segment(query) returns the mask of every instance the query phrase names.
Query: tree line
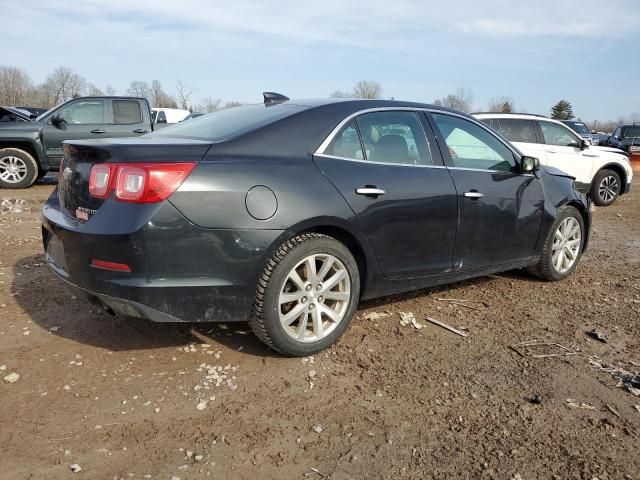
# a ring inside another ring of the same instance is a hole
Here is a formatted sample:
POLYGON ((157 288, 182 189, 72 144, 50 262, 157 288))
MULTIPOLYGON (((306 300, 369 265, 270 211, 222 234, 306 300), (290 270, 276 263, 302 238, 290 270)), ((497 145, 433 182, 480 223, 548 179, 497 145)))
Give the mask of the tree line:
MULTIPOLYGON (((0 65, 0 105, 50 108, 78 96, 92 95, 97 96, 119 94, 112 86, 106 85, 103 89, 87 80, 67 66, 56 67, 41 84, 36 84, 24 69, 0 65)), ((194 112, 208 113, 243 104, 236 101, 224 101, 220 98, 209 96, 202 97, 196 104, 194 99, 198 89, 177 78, 173 93, 168 93, 159 80, 133 80, 123 94, 146 98, 152 107, 180 108, 194 112)), ((329 94, 331 98, 340 98, 382 99, 385 91, 379 82, 371 80, 359 80, 351 90, 336 90, 329 94)), ((473 92, 467 88, 459 88, 452 93, 433 100, 433 104, 450 108, 467 113, 482 109, 475 109, 473 92)), ((627 116, 622 116, 614 120, 594 121, 589 125, 591 128, 609 132, 619 124, 640 122, 640 113, 637 112, 627 116)), ((506 96, 498 96, 490 100, 485 111, 495 113, 513 113, 517 111, 513 98, 506 96)), ((563 99, 550 108, 549 114, 552 118, 563 120, 574 119, 573 107, 569 101, 563 99)))

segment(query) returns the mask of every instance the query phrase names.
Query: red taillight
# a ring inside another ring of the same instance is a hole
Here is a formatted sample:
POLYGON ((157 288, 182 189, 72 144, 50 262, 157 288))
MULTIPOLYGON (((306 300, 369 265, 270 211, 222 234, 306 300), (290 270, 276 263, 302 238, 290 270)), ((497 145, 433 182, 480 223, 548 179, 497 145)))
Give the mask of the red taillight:
POLYGON ((118 164, 97 164, 92 167, 90 178, 89 192, 93 197, 106 198, 112 190, 115 190, 115 197, 117 201, 140 203, 154 203, 164 200, 173 194, 195 167, 195 162, 187 163, 140 163, 118 164))
POLYGON ((91 267, 107 270, 125 272, 131 272, 131 269, 129 265, 125 264, 107 261, 95 259, 91 259, 91 267))

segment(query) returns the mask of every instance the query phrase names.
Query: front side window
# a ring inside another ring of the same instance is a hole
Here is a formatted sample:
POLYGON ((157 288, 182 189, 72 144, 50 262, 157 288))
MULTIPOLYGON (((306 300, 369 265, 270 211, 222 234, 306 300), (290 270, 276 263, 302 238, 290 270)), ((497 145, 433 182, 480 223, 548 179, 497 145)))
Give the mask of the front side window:
POLYGON ((550 122, 541 121, 539 122, 542 132, 545 144, 550 145, 566 147, 579 147, 582 141, 572 132, 567 128, 563 126, 550 122))
POLYGON ((142 114, 139 101, 123 100, 113 100, 112 104, 113 108, 113 124, 135 124, 142 123, 142 114))
POLYGON ((364 147, 366 159, 373 162, 407 165, 432 165, 433 163, 429 145, 419 118, 416 112, 406 111, 385 111, 363 114, 357 117, 357 123, 364 147))
POLYGON ((330 155, 343 158, 359 160, 364 160, 364 156, 357 128, 355 123, 352 119, 333 140, 324 153, 330 155))
POLYGON ((88 100, 84 101, 78 101, 64 108, 60 113, 63 120, 68 124, 100 124, 104 123, 104 101, 100 100, 88 100))
POLYGON ((507 118, 501 118, 493 121, 498 128, 496 129, 506 138, 511 142, 532 143, 538 143, 536 133, 536 129, 534 121, 530 120, 507 118))
POLYGON ((459 117, 441 114, 432 114, 433 118, 447 145, 452 160, 455 167, 498 171, 511 171, 516 165, 512 151, 494 135, 472 122, 459 117))

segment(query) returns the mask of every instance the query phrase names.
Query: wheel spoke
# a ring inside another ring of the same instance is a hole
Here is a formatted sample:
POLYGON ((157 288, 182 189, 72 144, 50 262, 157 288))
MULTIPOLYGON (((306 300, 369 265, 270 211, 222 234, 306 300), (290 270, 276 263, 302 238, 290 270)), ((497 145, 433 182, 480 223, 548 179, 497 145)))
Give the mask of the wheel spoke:
POLYGON ((336 312, 332 309, 325 306, 321 306, 321 312, 325 314, 331 320, 334 322, 339 322, 341 318, 341 316, 336 312))
POLYGON ((305 283, 301 278, 295 269, 293 269, 289 274, 288 278, 298 287, 298 289, 303 291, 305 287, 305 283))
POLYGON ((282 305, 290 303, 299 301, 304 296, 305 292, 301 291, 295 291, 297 292, 293 292, 281 293, 279 297, 279 304, 282 305))
POLYGON ((322 321, 320 309, 313 309, 311 313, 313 325, 313 330, 315 335, 318 339, 323 338, 324 334, 324 329, 322 321))
POLYGON ((300 323, 299 327, 297 331, 297 338, 300 340, 304 339, 304 338, 306 334, 308 322, 308 313, 309 312, 305 311, 300 321, 300 323))
POLYGON ((298 304, 288 312, 280 319, 285 326, 289 326, 300 317, 304 313, 306 317, 306 305, 302 304, 298 304))
POLYGON ((350 293, 341 292, 337 291, 329 291, 324 293, 324 295, 325 299, 329 300, 344 301, 348 301, 350 297, 350 293))
POLYGON ((306 277, 307 281, 312 283, 316 283, 317 279, 317 275, 315 259, 315 255, 312 255, 305 260, 306 277))
POLYGON ((317 278, 319 282, 323 282, 324 279, 333 265, 334 261, 335 260, 333 256, 326 256, 323 264, 317 275, 317 278))
POLYGON ((323 282, 323 290, 321 291, 325 292, 330 290, 339 282, 346 277, 346 271, 344 270, 338 270, 335 274, 330 277, 326 282, 323 282))

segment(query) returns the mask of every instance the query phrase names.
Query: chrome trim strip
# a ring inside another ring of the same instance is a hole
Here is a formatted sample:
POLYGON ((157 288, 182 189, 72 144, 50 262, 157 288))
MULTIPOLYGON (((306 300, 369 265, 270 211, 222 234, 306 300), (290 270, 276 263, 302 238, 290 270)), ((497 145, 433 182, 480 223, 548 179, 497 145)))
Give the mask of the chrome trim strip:
POLYGON ((438 165, 404 164, 381 162, 366 160, 355 159, 337 156, 320 153, 316 153, 312 156, 317 157, 328 158, 333 159, 353 162, 369 164, 390 166, 405 167, 431 168, 436 169, 446 169, 446 166, 438 165))

